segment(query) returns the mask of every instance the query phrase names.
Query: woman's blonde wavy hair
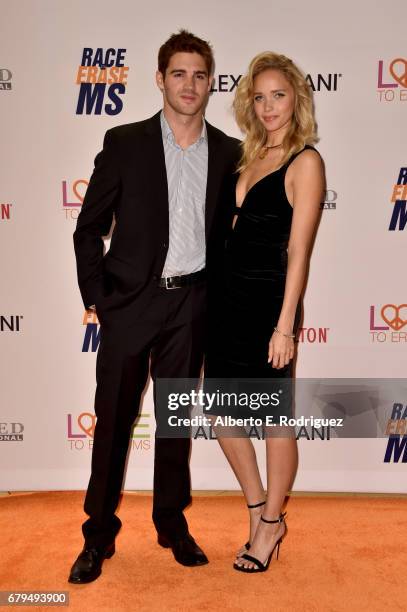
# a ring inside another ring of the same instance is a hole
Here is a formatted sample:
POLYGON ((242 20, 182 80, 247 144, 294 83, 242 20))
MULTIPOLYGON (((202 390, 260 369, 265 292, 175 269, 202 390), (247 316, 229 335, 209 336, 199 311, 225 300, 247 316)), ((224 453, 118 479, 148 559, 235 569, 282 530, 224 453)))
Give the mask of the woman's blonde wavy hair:
POLYGON ((283 149, 282 166, 294 154, 299 151, 307 144, 313 144, 318 141, 314 116, 314 108, 311 88, 306 81, 305 76, 299 68, 286 56, 272 52, 263 52, 254 57, 249 66, 248 72, 240 79, 233 104, 233 110, 238 126, 245 135, 245 139, 242 143, 242 154, 238 168, 239 172, 243 171, 258 154, 267 141, 267 131, 257 117, 254 110, 253 90, 255 77, 265 70, 274 69, 281 71, 293 87, 295 96, 294 111, 291 124, 283 140, 283 149))

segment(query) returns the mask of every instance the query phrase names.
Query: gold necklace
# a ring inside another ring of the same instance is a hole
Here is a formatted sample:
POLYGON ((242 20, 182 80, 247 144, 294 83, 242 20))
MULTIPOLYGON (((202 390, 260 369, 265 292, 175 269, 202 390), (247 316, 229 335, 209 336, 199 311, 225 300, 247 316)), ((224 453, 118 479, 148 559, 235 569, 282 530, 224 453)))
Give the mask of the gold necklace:
POLYGON ((280 147, 282 146, 282 143, 281 143, 277 145, 265 145, 263 148, 263 152, 259 154, 259 159, 263 159, 262 160, 266 157, 268 150, 280 147))

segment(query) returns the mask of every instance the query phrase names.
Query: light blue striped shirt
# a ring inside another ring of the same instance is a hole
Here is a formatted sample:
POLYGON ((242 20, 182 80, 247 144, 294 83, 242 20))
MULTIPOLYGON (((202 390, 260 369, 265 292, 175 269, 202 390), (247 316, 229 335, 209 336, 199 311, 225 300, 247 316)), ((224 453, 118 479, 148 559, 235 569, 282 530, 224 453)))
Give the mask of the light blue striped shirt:
POLYGON ((165 158, 168 188, 169 214, 169 246, 162 276, 167 277, 188 274, 198 271, 205 267, 205 208, 208 160, 208 146, 206 128, 204 119, 201 135, 198 140, 187 148, 183 149, 176 143, 174 135, 162 111, 160 116, 165 158))

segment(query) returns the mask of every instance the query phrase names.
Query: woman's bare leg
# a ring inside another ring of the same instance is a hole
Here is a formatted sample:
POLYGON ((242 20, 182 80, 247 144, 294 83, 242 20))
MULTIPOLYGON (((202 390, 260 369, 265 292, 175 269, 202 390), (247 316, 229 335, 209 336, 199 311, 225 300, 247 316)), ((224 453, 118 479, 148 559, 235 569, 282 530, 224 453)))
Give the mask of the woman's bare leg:
MULTIPOLYGON (((284 503, 287 494, 293 484, 298 465, 298 457, 297 442, 294 435, 290 437, 266 437, 267 463, 267 497, 266 504, 263 508, 262 516, 266 519, 273 520, 278 518, 284 503)), ((260 521, 250 549, 250 555, 265 563, 276 542, 285 532, 285 523, 268 524, 260 521)), ((249 568, 256 566, 251 562, 240 557, 238 564, 249 568)))
MULTIPOLYGON (((255 450, 251 439, 247 437, 238 437, 229 437, 231 433, 230 429, 227 435, 222 435, 222 428, 216 428, 215 431, 220 445, 241 487, 248 505, 256 504, 265 500, 265 494, 259 471, 255 450)), ((250 523, 249 542, 252 543, 264 506, 256 508, 249 509, 250 523)), ((246 548, 244 547, 237 552, 240 554, 246 552, 246 548)))

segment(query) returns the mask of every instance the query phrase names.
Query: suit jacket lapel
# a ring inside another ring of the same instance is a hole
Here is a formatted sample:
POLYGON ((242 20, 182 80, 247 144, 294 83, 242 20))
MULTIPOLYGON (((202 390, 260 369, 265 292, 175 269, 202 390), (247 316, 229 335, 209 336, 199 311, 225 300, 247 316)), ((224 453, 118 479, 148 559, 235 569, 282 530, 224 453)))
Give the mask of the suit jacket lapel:
POLYGON ((145 128, 144 151, 141 170, 148 179, 149 196, 148 200, 156 205, 158 212, 157 222, 159 227, 165 230, 165 235, 168 239, 169 229, 169 215, 168 192, 168 186, 164 150, 160 120, 160 116, 161 110, 158 113, 146 121, 145 128))
POLYGON ((219 133, 207 122, 206 123, 208 140, 208 168, 206 194, 205 213, 205 235, 207 240, 208 238, 215 210, 221 179, 223 174, 222 151, 221 140, 219 137, 219 133))

